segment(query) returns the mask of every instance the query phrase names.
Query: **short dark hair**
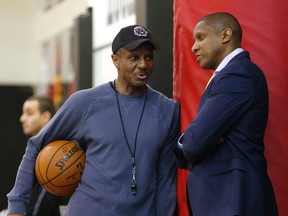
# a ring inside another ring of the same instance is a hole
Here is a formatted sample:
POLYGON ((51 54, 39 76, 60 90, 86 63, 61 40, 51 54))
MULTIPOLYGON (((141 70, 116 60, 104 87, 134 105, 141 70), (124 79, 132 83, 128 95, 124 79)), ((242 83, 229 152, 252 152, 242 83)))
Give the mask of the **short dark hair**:
POLYGON ((237 43, 241 44, 242 38, 242 28, 239 22, 236 17, 229 13, 225 12, 217 12, 215 13, 209 14, 201 18, 198 22, 203 21, 207 24, 213 27, 217 30, 218 30, 222 31, 223 29, 228 27, 229 28, 232 30, 234 36, 237 43))
POLYGON ((29 97, 26 101, 28 101, 35 100, 39 102, 39 109, 41 113, 48 111, 51 115, 52 118, 56 112, 56 110, 52 100, 49 97, 45 96, 33 96, 29 97))

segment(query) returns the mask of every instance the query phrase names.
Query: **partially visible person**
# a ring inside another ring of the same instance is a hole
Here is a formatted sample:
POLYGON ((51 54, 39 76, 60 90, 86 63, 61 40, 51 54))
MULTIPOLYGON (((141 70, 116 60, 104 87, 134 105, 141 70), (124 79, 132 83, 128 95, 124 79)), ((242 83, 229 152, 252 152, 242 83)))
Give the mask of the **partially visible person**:
POLYGON ((151 88, 148 83, 154 68, 154 50, 159 48, 150 31, 141 25, 133 25, 122 28, 113 40, 111 59, 118 74, 115 80, 89 89, 79 91, 71 95, 54 117, 40 133, 28 141, 28 146, 19 169, 14 188, 8 195, 9 205, 8 212, 12 215, 25 215, 25 202, 31 190, 31 184, 35 176, 33 168, 37 154, 49 142, 60 139, 77 140, 86 153, 85 169, 82 175, 81 181, 69 201, 65 215, 72 216, 173 216, 176 208, 176 163, 173 152, 179 137, 179 106, 177 102, 168 98, 159 92, 151 88))
POLYGON ((249 53, 241 48, 242 29, 237 19, 229 13, 221 12, 205 16, 197 23, 193 33, 194 44, 192 49, 201 68, 215 71, 213 76, 201 98, 198 113, 183 134, 176 150, 179 166, 189 170, 187 183, 188 203, 190 215, 199 216, 277 216, 278 212, 273 189, 267 171, 267 164, 264 154, 264 145, 263 140, 268 117, 268 90, 265 76, 259 67, 250 60, 249 53))
MULTIPOLYGON (((54 115, 56 111, 52 101, 49 97, 43 96, 32 96, 26 100, 23 105, 23 109, 22 114, 20 118, 20 122, 22 123, 23 133, 28 136, 33 136, 37 135, 40 131, 51 119, 54 115)), ((64 204, 62 200, 65 198, 57 196, 51 194, 45 191, 39 183, 34 179, 33 182, 33 190, 28 200, 26 208, 26 216, 60 216, 59 204, 64 204)))
POLYGON ((25 101, 23 105, 23 112, 20 118, 20 121, 22 125, 23 131, 24 134, 28 136, 33 136, 37 135, 42 128, 47 124, 54 115, 56 111, 52 101, 49 97, 43 96, 32 96, 25 101))

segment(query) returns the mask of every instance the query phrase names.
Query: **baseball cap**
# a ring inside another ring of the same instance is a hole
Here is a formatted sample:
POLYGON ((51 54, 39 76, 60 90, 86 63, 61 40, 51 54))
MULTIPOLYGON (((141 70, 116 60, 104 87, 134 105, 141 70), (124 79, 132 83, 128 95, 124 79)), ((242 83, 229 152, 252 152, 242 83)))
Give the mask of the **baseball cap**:
POLYGON ((115 37, 112 43, 112 52, 115 53, 118 49, 123 48, 130 51, 135 49, 140 45, 145 42, 149 42, 153 45, 154 49, 159 50, 160 48, 159 46, 153 38, 151 32, 146 28, 140 25, 133 25, 122 28, 115 37))

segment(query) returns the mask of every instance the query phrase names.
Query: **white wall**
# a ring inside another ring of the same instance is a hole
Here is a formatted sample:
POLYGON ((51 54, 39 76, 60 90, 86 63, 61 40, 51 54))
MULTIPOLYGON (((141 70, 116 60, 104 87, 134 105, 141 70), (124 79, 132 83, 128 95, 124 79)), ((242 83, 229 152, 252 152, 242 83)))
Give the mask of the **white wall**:
POLYGON ((2 0, 0 0, 0 84, 7 84, 28 83, 32 78, 31 72, 33 67, 33 54, 32 54, 35 50, 33 49, 31 33, 33 30, 33 16, 35 11, 33 1, 2 0))
POLYGON ((48 40, 64 30, 72 26, 75 18, 80 14, 85 12, 87 10, 88 0, 63 0, 58 2, 48 10, 45 11, 41 10, 40 5, 41 0, 0 0, 0 85, 31 85, 36 86, 39 79, 41 66, 41 49, 42 43, 48 40))
POLYGON ((128 25, 132 25, 136 23, 136 12, 135 10, 136 0, 93 0, 91 6, 93 9, 93 68, 93 87, 109 81, 113 80, 117 78, 117 70, 112 62, 111 57, 112 52, 111 49, 111 45, 114 38, 121 28, 128 25), (114 22, 108 23, 108 16, 115 14, 114 22), (133 6, 133 10, 129 11, 131 6, 133 6))

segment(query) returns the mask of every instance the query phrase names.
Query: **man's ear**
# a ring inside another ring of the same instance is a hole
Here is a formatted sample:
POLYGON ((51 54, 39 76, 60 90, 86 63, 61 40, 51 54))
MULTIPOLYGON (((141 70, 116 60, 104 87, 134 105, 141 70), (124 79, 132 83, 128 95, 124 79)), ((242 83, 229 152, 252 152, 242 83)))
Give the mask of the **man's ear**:
POLYGON ((222 32, 222 39, 223 43, 228 43, 230 40, 231 42, 232 36, 233 33, 231 28, 225 28, 222 32))
POLYGON ((48 123, 52 117, 50 112, 48 111, 44 111, 42 114, 42 118, 45 123, 48 123))
POLYGON ((118 67, 119 69, 119 56, 116 54, 112 54, 111 56, 113 63, 117 69, 118 67))

